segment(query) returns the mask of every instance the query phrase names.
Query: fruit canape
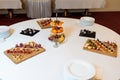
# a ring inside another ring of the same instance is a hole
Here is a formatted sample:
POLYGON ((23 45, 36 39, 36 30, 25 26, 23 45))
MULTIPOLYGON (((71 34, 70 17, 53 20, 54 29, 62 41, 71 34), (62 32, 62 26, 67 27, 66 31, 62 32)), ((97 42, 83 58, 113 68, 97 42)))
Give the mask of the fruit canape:
POLYGON ((51 25, 50 25, 52 21, 51 19, 46 19, 42 20, 37 20, 37 22, 42 29, 49 28, 51 28, 51 25))
POLYGON ((83 48, 86 50, 98 53, 107 55, 115 57, 117 57, 117 47, 116 43, 107 41, 100 41, 99 39, 95 40, 88 39, 83 48))

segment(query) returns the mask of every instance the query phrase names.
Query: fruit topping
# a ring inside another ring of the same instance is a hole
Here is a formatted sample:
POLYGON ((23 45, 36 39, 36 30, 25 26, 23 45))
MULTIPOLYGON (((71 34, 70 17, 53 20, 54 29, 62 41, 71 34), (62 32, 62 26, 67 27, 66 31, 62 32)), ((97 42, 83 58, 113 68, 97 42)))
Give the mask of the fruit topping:
POLYGON ((53 27, 51 31, 53 32, 51 33, 62 33, 63 31, 63 27, 59 27, 55 26, 56 27, 53 27))
POLYGON ((48 38, 50 41, 54 41, 55 42, 56 41, 60 43, 64 41, 65 39, 65 35, 63 34, 58 35, 56 34, 57 35, 52 35, 48 38))
POLYGON ((62 26, 63 22, 59 20, 53 20, 55 21, 51 21, 50 25, 51 23, 51 26, 62 26))

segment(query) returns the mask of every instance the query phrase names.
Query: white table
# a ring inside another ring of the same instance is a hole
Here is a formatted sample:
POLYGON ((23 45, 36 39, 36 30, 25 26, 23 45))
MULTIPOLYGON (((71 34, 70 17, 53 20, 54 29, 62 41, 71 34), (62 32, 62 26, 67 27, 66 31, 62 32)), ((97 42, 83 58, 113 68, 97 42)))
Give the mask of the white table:
MULTIPOLYGON (((0 0, 0 9, 21 9, 22 7, 22 5, 21 0, 0 0)), ((9 13, 10 18, 12 18, 12 12, 9 13)))
POLYGON ((120 35, 119 35, 115 32, 101 25, 95 23, 92 27, 84 27, 80 26, 79 21, 79 19, 63 18, 57 18, 65 23, 63 25, 65 36, 66 34, 66 39, 64 43, 59 46, 58 48, 54 48, 53 45, 53 43, 48 40, 48 38, 50 34, 50 29, 41 29, 37 23, 36 21, 37 19, 30 20, 17 23, 10 26, 11 30, 12 28, 14 32, 8 39, 7 37, 6 41, 0 44, 0 79, 3 80, 63 80, 63 68, 66 63, 70 60, 75 59, 81 59, 89 62, 93 64, 95 67, 97 71, 97 76, 101 77, 98 79, 103 80, 119 80, 120 78, 120 69, 119 71, 120 65, 120 35), (91 52, 83 50, 83 46, 86 41, 88 38, 78 36, 81 29, 85 29, 83 28, 96 31, 97 33, 96 37, 100 39, 101 40, 107 40, 116 42, 118 45, 118 57, 114 58, 109 56, 98 54, 91 52), (22 43, 30 41, 32 40, 41 43, 42 45, 46 50, 44 53, 40 54, 29 59, 19 64, 15 64, 5 55, 4 55, 3 51, 12 47, 16 45, 15 44, 22 42, 24 42, 22 43), (34 28, 40 30, 40 32, 36 34, 36 35, 32 37, 26 36, 20 34, 21 30, 28 28, 34 28))

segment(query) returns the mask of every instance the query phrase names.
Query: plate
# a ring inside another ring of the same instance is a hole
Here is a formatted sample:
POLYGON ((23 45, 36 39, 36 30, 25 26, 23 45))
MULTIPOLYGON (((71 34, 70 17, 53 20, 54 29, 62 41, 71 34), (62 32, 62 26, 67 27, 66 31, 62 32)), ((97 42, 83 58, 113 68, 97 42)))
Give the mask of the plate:
POLYGON ((9 31, 9 28, 6 26, 0 26, 0 35, 9 31))
POLYGON ((80 25, 83 26, 92 26, 94 24, 95 20, 93 17, 81 17, 80 20, 80 25))
POLYGON ((95 76, 96 72, 95 68, 94 67, 91 63, 81 60, 73 60, 69 62, 65 65, 64 70, 64 80, 87 80, 91 79, 95 76))
POLYGON ((26 35, 29 36, 33 36, 39 32, 40 30, 29 28, 26 29, 21 31, 20 34, 26 35))
POLYGON ((6 26, 0 26, 0 39, 4 39, 10 36, 10 28, 9 28, 6 26))

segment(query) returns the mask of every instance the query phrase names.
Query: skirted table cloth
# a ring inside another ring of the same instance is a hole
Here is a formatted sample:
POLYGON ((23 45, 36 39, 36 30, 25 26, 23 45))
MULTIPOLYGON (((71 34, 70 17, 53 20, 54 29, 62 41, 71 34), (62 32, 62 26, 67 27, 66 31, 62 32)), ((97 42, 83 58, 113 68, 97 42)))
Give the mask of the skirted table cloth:
POLYGON ((60 9, 64 9, 66 11, 64 13, 66 17, 67 13, 67 9, 85 9, 85 15, 88 15, 88 9, 97 8, 103 8, 104 7, 106 2, 104 1, 106 0, 55 0, 55 8, 56 10, 60 9))
POLYGON ((21 6, 22 4, 20 0, 0 0, 0 9, 19 9, 23 7, 21 6))
POLYGON ((22 8, 22 4, 20 0, 0 0, 0 9, 8 9, 8 13, 10 18, 12 18, 12 9, 21 9, 22 8))
POLYGON ((58 9, 86 9, 97 8, 101 8, 105 6, 105 0, 55 0, 55 6, 56 4, 55 8, 58 9))
POLYGON ((26 0, 26 4, 27 16, 31 18, 36 18, 49 17, 51 16, 51 0, 26 0))

